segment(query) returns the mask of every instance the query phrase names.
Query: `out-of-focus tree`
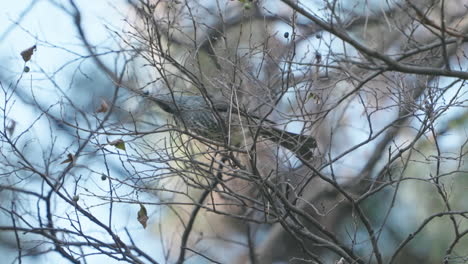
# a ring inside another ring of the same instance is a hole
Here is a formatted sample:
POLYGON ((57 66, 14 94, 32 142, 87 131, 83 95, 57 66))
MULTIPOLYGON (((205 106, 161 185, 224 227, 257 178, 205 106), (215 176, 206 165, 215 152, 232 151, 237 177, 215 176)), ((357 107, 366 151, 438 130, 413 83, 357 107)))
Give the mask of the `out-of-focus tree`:
POLYGON ((40 44, 20 54, 27 65, 15 81, 2 82, 1 177, 2 213, 0 238, 18 252, 16 261, 21 262, 25 256, 56 253, 73 263, 92 261, 96 256, 134 263, 203 263, 468 263, 467 158, 468 91, 464 83, 468 79, 466 50, 468 37, 467 2, 462 0, 444 1, 294 1, 150 0, 128 1, 124 30, 107 25, 115 46, 93 43, 83 23, 82 1, 71 0, 63 5, 52 1, 71 18, 86 55, 76 54, 77 61, 92 61, 97 67, 90 76, 77 69, 82 85, 71 79, 69 89, 54 81, 56 76, 44 70, 34 74, 48 80, 57 99, 53 103, 37 100, 35 79, 25 84, 30 69, 29 61, 40 44), (143 242, 133 239, 136 226, 121 228, 123 220, 113 212, 115 206, 134 208, 133 223, 154 232, 154 244, 148 253, 143 242), (16 98, 27 98, 23 103, 36 111, 36 118, 18 128, 11 112, 19 110, 16 98), (89 87, 89 81, 103 78, 113 83, 93 82, 101 87, 85 100, 86 107, 77 104, 78 87, 89 87), (288 142, 287 132, 297 134, 299 139, 315 138, 318 146, 311 146, 308 155, 301 151, 304 141, 288 142), (221 139, 193 129, 209 122, 215 122, 221 139), (174 107, 172 115, 156 101, 163 94, 173 99, 166 108, 174 107), (182 96, 197 96, 202 104, 183 105, 178 99, 182 96), (34 140, 37 127, 46 128, 47 141, 34 140), (198 119, 179 120, 176 116, 187 109, 198 119), (265 136, 271 127, 283 135, 265 136))

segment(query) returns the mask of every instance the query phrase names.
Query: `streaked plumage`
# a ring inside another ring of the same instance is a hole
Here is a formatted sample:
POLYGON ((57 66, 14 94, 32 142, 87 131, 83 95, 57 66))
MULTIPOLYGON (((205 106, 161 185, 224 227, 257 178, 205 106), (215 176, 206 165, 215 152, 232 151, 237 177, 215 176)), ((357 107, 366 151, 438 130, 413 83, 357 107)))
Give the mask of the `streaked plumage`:
MULTIPOLYGON (((235 110, 231 115, 227 103, 215 101, 208 102, 203 96, 192 96, 175 94, 173 95, 158 95, 150 98, 163 110, 173 115, 178 125, 182 128, 186 128, 191 132, 208 139, 218 141, 222 143, 227 142, 234 145, 238 145, 242 144, 244 137, 243 132, 255 133, 260 125, 254 123, 259 121, 256 117, 243 115, 239 116, 235 110)), ((266 121, 260 127, 260 136, 265 137, 274 142, 300 155, 306 159, 311 158, 311 149, 317 146, 314 138, 310 136, 294 134, 274 127, 273 121, 266 121)))

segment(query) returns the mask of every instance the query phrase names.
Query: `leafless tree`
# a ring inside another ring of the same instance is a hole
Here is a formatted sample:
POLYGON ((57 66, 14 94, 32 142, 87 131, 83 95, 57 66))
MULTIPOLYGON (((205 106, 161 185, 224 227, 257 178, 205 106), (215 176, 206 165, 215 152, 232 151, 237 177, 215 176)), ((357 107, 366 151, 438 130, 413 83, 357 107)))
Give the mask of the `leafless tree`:
POLYGON ((48 0, 70 18, 84 51, 78 52, 38 39, 37 44, 21 53, 26 66, 23 72, 2 80, 0 186, 1 203, 0 236, 6 247, 16 251, 14 262, 21 263, 53 252, 73 263, 93 263, 98 259, 139 263, 468 263, 467 145, 468 101, 467 78, 468 2, 463 0, 379 1, 307 1, 303 0, 251 1, 140 0, 127 2, 123 29, 107 24, 113 44, 93 43, 83 20, 82 1, 72 0, 64 3, 48 0), (177 116, 178 110, 169 114, 155 100, 162 94, 173 97, 176 110, 184 106, 177 103, 177 96, 199 96, 211 121, 217 122, 219 138, 195 130, 177 116), (68 62, 75 69, 68 86, 56 81, 57 75, 64 74, 60 69, 51 72, 40 67, 40 62, 29 65, 42 46, 63 50, 76 57, 68 62), (292 142, 274 140, 261 132, 265 127, 314 138, 317 143, 306 156, 299 150, 303 141, 292 142), (154 245, 135 239, 135 233, 144 229, 153 234, 154 245), (38 88, 44 80, 57 101, 44 100, 38 88), (33 109, 34 117, 19 121, 16 113, 24 108, 33 109), (81 65, 93 62, 93 75, 88 75, 81 65), (131 217, 125 220, 117 210, 132 211, 131 217))

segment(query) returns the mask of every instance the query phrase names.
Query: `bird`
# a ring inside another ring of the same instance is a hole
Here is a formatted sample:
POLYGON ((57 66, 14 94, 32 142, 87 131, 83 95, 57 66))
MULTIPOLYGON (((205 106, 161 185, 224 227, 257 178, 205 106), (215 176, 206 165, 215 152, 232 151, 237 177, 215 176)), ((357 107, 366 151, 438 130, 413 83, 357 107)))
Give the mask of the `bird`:
POLYGON ((149 96, 151 101, 155 102, 157 106, 165 112, 173 116, 178 127, 201 137, 218 142, 222 144, 227 143, 237 146, 241 145, 244 141, 245 137, 245 132, 249 133, 252 137, 256 134, 258 128, 258 135, 271 141, 291 151, 307 160, 312 157, 312 149, 317 147, 317 143, 314 137, 307 135, 295 134, 275 127, 276 123, 267 119, 262 119, 254 115, 248 114, 242 111, 238 111, 228 103, 207 98, 201 95, 188 95, 172 93, 173 94, 159 94, 149 96))

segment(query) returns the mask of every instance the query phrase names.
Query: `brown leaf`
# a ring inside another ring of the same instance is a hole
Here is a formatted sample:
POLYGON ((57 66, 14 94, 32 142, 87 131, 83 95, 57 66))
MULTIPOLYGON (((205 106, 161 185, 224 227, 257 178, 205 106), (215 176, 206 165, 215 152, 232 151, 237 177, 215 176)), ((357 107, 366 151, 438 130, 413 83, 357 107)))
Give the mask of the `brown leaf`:
POLYGON ((75 156, 73 154, 69 153, 68 155, 67 153, 67 159, 66 159, 59 164, 71 163, 74 164, 75 162, 75 156))
POLYGON ((25 50, 20 53, 24 61, 27 62, 30 60, 33 54, 36 49, 36 45, 33 46, 25 50))
POLYGON ((124 140, 120 139, 119 139, 109 142, 108 140, 108 144, 116 147, 117 148, 125 151, 126 149, 124 140))
POLYGON ((102 100, 101 103, 100 107, 96 110, 96 113, 103 113, 107 112, 109 107, 106 101, 104 100, 102 100))
POLYGON ((140 204, 140 210, 139 210, 137 215, 137 219, 144 228, 146 228, 148 219, 149 219, 147 215, 147 211, 144 205, 140 204))

